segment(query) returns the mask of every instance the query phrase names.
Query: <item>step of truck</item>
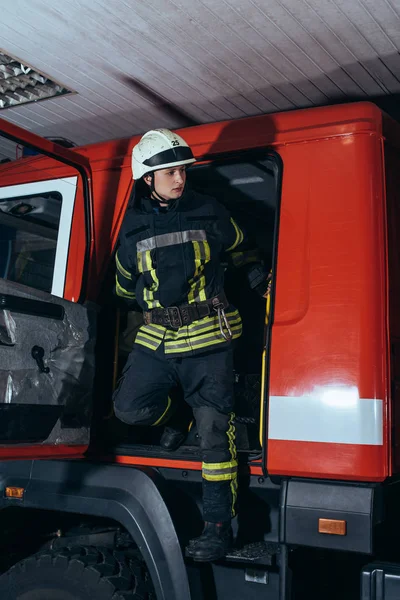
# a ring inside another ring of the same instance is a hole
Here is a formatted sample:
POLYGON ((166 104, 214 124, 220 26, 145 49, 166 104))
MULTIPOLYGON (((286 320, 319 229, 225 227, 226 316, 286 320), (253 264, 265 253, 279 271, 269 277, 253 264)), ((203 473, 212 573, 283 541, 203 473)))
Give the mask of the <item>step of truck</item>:
POLYGON ((276 560, 280 550, 279 545, 280 544, 268 542, 256 542, 245 545, 241 548, 235 549, 229 552, 224 561, 272 566, 276 565, 276 560))
MULTIPOLYGON (((142 456, 148 458, 173 459, 178 460, 197 461, 201 462, 201 453, 198 446, 188 445, 184 444, 175 451, 170 451, 164 450, 161 446, 153 444, 129 444, 125 443, 101 448, 102 453, 110 452, 114 455, 133 456, 137 457, 142 456)), ((250 451, 242 451, 238 448, 239 455, 250 456, 250 451)), ((254 455, 258 457, 255 450, 254 455)))

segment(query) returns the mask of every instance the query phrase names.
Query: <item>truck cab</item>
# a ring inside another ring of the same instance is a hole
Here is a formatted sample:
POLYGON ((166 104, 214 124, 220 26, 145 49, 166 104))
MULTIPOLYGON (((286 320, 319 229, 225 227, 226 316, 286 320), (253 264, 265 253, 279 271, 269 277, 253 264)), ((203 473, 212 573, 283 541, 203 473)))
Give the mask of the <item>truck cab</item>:
POLYGON ((400 465, 398 423, 398 360, 400 268, 398 255, 400 127, 369 102, 254 117, 179 130, 192 148, 198 162, 187 173, 191 187, 217 197, 246 229, 273 273, 272 293, 267 303, 248 289, 240 254, 226 268, 226 293, 243 317, 243 335, 235 351, 236 428, 240 465, 239 517, 235 520, 236 546, 224 561, 201 568, 184 557, 184 546, 201 525, 201 464, 195 423, 183 447, 170 454, 159 447, 160 430, 122 425, 113 415, 112 394, 142 319, 140 313, 127 312, 117 304, 113 291, 119 230, 132 196, 131 152, 138 136, 73 149, 65 148, 0 119, 0 151, 11 153, 15 143, 34 150, 37 154, 0 164, 0 516, 20 540, 39 514, 44 518, 27 546, 30 552, 4 565, 0 588, 16 600, 17 585, 35 591, 21 574, 28 563, 41 574, 62 555, 67 572, 79 560, 85 576, 93 563, 100 580, 117 584, 104 566, 103 546, 130 582, 125 591, 117 587, 103 598, 214 599, 312 597, 330 586, 341 596, 371 598, 377 569, 397 580, 383 560, 396 561, 391 540, 397 531, 396 506, 400 465), (353 586, 340 589, 341 573, 348 572, 353 586))

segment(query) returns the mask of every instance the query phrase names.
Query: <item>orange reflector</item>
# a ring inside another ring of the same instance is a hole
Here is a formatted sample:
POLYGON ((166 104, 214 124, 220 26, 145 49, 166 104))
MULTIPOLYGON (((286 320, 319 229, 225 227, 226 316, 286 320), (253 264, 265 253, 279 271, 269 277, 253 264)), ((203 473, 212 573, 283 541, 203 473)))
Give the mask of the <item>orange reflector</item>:
POLYGON ((15 498, 22 499, 24 494, 24 488, 18 487, 6 487, 5 492, 5 496, 9 498, 15 498))
POLYGON ((318 522, 318 532, 324 534, 339 535, 343 536, 346 535, 346 520, 324 519, 320 518, 318 522))

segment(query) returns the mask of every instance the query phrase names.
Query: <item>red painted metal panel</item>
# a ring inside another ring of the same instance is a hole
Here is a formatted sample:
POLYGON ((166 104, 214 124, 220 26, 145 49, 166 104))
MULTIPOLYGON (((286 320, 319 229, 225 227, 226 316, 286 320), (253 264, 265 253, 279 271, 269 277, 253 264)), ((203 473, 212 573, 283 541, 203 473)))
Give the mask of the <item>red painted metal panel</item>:
MULTIPOLYGON (((284 171, 276 284, 275 317, 272 338, 270 394, 279 397, 296 397, 300 403, 304 397, 316 396, 324 403, 323 392, 329 390, 353 390, 362 403, 362 398, 383 400, 383 446, 377 446, 324 443, 311 444, 306 441, 269 441, 268 468, 270 472, 317 477, 337 477, 359 480, 378 480, 390 476, 388 414, 386 304, 385 233, 381 139, 378 120, 375 133, 361 134, 345 134, 335 139, 319 139, 300 146, 292 145, 281 149, 284 171)), ((333 423, 340 418, 346 427, 344 407, 339 398, 336 404, 330 398, 329 417, 333 423)), ((317 430, 325 425, 316 418, 312 426, 317 430)), ((364 426, 361 417, 356 427, 360 429, 364 426)))
MULTIPOLYGON (((268 445, 268 468, 271 473, 315 477, 378 481, 391 474, 389 459, 390 448, 389 397, 387 386, 387 282, 385 262, 385 224, 381 146, 382 130, 380 111, 371 104, 363 103, 271 115, 189 128, 180 132, 193 147, 197 157, 264 147, 273 147, 282 157, 284 168, 276 288, 275 322, 273 326, 270 394, 279 397, 305 397, 330 386, 355 389, 360 399, 377 399, 383 402, 383 445, 326 443, 270 439, 268 445)), ((129 197, 131 183, 130 154, 137 137, 80 148, 78 152, 87 158, 93 170, 94 200, 93 210, 95 246, 91 261, 90 298, 97 298, 129 197)), ((51 159, 36 158, 0 166, 3 185, 56 176, 51 159), (29 175, 26 167, 34 165, 29 175)), ((83 213, 78 209, 74 217, 67 277, 67 297, 74 298, 81 271, 79 259, 82 249, 83 213)), ((150 464, 139 457, 135 457, 127 464, 150 464)), ((341 412, 332 406, 332 420, 341 412)), ((70 174, 67 169, 56 173, 70 174)), ((157 459, 155 465, 165 463, 157 459)))

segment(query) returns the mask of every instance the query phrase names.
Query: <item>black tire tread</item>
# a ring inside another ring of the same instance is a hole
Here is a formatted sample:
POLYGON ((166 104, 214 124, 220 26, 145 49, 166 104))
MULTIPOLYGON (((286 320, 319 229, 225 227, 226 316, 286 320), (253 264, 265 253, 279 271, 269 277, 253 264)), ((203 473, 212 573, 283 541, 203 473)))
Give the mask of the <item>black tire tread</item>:
POLYGON ((106 597, 110 600, 156 600, 151 580, 143 561, 137 552, 114 551, 108 548, 85 546, 67 546, 61 549, 43 551, 19 562, 0 577, 0 581, 6 578, 10 581, 17 581, 20 574, 35 571, 53 566, 75 578, 80 578, 95 588, 97 586, 102 593, 102 597, 106 597))

